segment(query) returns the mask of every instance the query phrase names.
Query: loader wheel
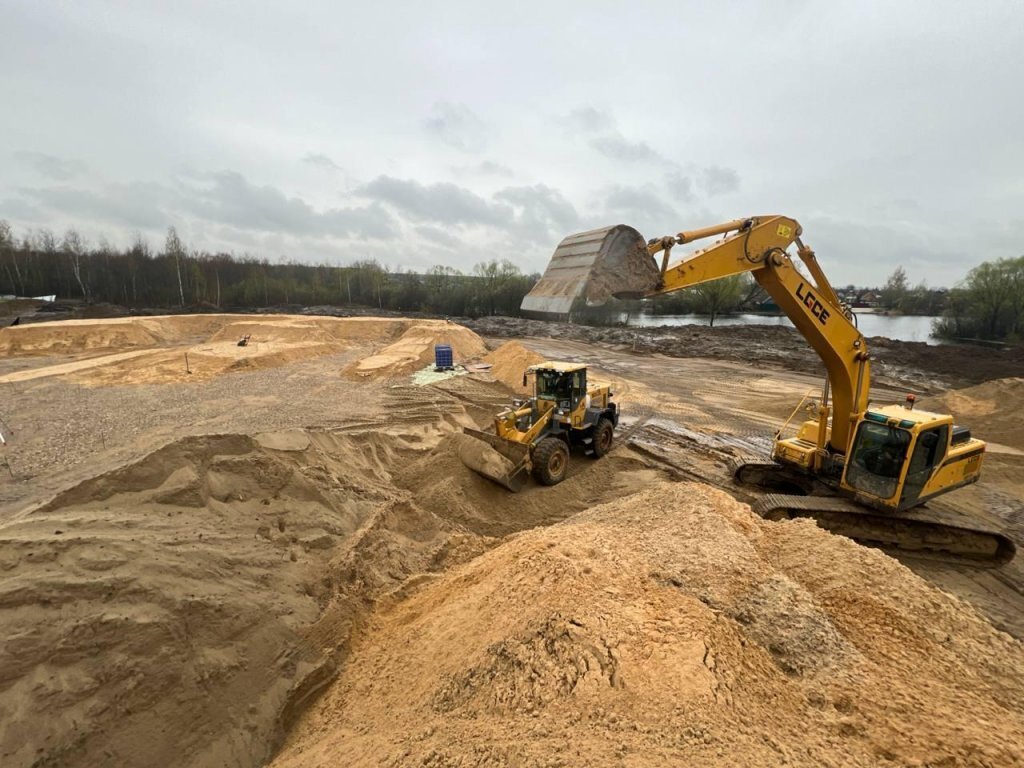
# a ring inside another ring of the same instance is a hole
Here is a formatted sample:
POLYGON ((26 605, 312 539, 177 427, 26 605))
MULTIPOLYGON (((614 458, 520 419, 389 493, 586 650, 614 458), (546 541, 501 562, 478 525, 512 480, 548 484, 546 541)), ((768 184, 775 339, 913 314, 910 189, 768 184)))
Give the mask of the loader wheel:
POLYGON ((534 474, 538 481, 545 485, 553 486, 564 480, 567 474, 569 459, 569 449, 564 441, 555 437, 547 437, 541 441, 535 450, 532 458, 534 474))
POLYGON ((594 428, 592 436, 592 455, 595 459, 600 458, 608 453, 612 449, 614 431, 614 427, 610 419, 601 416, 594 428))

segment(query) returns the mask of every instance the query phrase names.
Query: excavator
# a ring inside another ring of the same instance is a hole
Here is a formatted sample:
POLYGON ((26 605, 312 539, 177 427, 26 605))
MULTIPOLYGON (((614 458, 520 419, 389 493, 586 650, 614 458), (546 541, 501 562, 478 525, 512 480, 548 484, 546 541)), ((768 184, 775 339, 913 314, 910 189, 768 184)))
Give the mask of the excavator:
POLYGON ((842 302, 819 265, 814 251, 803 242, 801 224, 786 216, 764 214, 646 241, 638 231, 623 224, 569 236, 558 246, 543 277, 521 303, 524 316, 545 319, 569 319, 582 308, 616 298, 650 298, 736 275, 751 274, 818 354, 827 373, 815 412, 791 437, 776 433, 770 458, 737 461, 733 480, 764 492, 751 507, 766 519, 810 517, 827 529, 875 546, 989 564, 1003 564, 1014 557, 1015 545, 1008 537, 964 516, 925 508, 927 501, 978 481, 987 445, 949 415, 917 409, 912 395, 902 404, 876 405, 871 399, 871 355, 851 309, 842 302), (670 252, 677 246, 715 237, 719 239, 673 263, 670 252), (788 252, 795 243, 795 258, 788 252))

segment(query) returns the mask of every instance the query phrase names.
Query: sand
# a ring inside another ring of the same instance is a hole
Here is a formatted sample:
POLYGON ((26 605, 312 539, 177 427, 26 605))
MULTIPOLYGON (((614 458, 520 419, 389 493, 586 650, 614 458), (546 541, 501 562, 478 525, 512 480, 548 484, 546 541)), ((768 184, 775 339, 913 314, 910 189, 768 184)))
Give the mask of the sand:
POLYGON ((488 372, 492 377, 517 393, 521 395, 527 394, 529 389, 533 386, 532 379, 528 379, 526 388, 522 382, 524 371, 530 366, 544 361, 543 357, 537 353, 530 350, 517 341, 508 341, 483 357, 483 362, 490 363, 492 367, 488 372))
POLYGON ((969 426, 974 434, 984 439, 1010 445, 1024 445, 1024 378, 1003 378, 948 392, 936 399, 923 401, 923 407, 955 414, 957 423, 969 426))
POLYGON ((452 347, 455 364, 478 358, 486 352, 486 347, 480 337, 462 326, 444 321, 421 321, 408 327, 398 340, 376 353, 361 360, 352 369, 355 374, 362 377, 371 376, 381 378, 403 375, 420 368, 435 359, 434 346, 440 344, 447 344, 452 347))
POLYGON ((303 640, 299 630, 318 618, 318 577, 336 544, 348 538, 394 495, 374 480, 380 466, 364 440, 356 449, 341 439, 321 435, 302 441, 290 433, 253 437, 234 435, 184 439, 127 467, 71 488, 50 503, 0 527, 0 570, 4 572, 0 609, 6 640, 0 652, 0 763, 7 765, 127 765, 255 765, 267 757, 289 707, 321 679, 331 660, 303 640))
POLYGON ((69 375, 84 386, 99 386, 200 381, 235 372, 276 367, 311 358, 335 354, 357 346, 371 346, 366 355, 349 369, 357 375, 383 377, 404 375, 434 359, 434 344, 451 343, 459 360, 475 359, 487 351, 481 339, 466 328, 443 321, 381 318, 346 318, 291 316, 186 315, 180 316, 120 318, 43 323, 0 329, 0 354, 9 357, 63 356, 58 362, 0 376, 0 384, 69 375), (246 347, 237 343, 248 335, 246 347))
POLYGON ((522 533, 377 612, 326 695, 306 714, 272 765, 278 767, 331 765, 678 765, 751 766, 1024 765, 1024 655, 1019 643, 996 631, 962 603, 930 586, 884 555, 823 532, 810 522, 765 523, 723 493, 693 484, 663 484, 633 496, 593 508, 559 524, 522 533))
MULTIPOLYGON (((0 518, 0 766, 255 766, 396 765, 1016 766, 1024 749, 1024 649, 960 599, 934 588, 896 561, 800 521, 769 524, 719 490, 673 479, 623 442, 600 461, 574 456, 565 483, 510 493, 465 468, 458 454, 462 426, 485 426, 537 355, 515 342, 488 354, 494 383, 467 375, 415 387, 408 376, 432 358, 434 343, 451 343, 462 361, 486 353, 476 334, 441 321, 213 315, 53 324, 0 331, 10 375, 50 372, 9 382, 10 391, 45 402, 64 380, 140 398, 201 391, 243 368, 265 370, 272 387, 259 392, 274 407, 297 380, 319 397, 323 376, 343 385, 351 414, 333 401, 280 429, 261 433, 232 411, 235 434, 166 435, 164 445, 0 518), (186 349, 198 361, 192 387, 171 366, 186 349)), ((1016 425, 1020 379, 946 394, 981 436, 1021 444, 1016 425)), ((634 419, 642 406, 670 408, 653 373, 627 367, 634 379, 620 384, 634 419)), ((688 413, 694 429, 738 371, 719 381, 704 377, 688 413)), ((187 400, 173 400, 187 418, 225 420, 187 400)), ((1001 473, 1020 468, 1017 456, 999 455, 1001 473)), ((744 407, 765 409, 761 392, 744 407)), ((769 430, 751 415, 747 429, 769 430)))

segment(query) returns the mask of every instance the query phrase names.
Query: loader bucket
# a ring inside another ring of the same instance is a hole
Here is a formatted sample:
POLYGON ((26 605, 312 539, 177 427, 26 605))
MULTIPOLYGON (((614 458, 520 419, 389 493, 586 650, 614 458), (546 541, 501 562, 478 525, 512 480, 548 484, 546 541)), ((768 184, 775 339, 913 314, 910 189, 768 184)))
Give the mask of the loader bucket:
POLYGON ((458 454, 461 461, 472 470, 514 492, 521 490, 528 478, 530 448, 527 444, 513 442, 500 437, 495 434, 464 427, 464 434, 470 437, 461 439, 458 445, 458 454))
POLYGON ((586 306, 600 306, 613 295, 619 298, 638 298, 657 288, 660 283, 660 269, 648 251, 644 238, 637 230, 625 225, 616 225, 568 236, 557 247, 542 278, 524 298, 521 305, 521 314, 529 318, 551 320, 570 320, 572 312, 586 306))

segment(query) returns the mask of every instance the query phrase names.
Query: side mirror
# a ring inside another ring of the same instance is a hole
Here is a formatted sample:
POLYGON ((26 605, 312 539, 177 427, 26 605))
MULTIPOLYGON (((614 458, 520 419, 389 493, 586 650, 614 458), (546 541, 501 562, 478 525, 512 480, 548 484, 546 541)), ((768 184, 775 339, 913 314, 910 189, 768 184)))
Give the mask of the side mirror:
POLYGON ((525 371, 522 378, 522 384, 523 388, 526 388, 528 383, 527 378, 527 374, 525 371))

